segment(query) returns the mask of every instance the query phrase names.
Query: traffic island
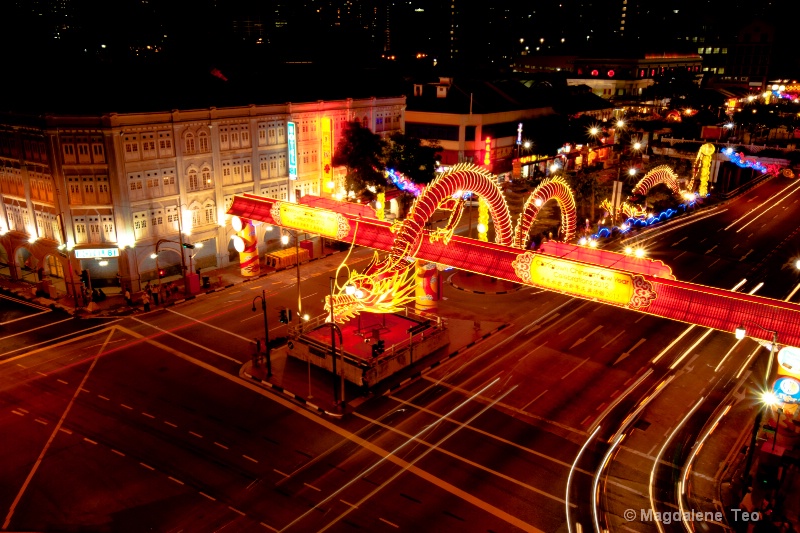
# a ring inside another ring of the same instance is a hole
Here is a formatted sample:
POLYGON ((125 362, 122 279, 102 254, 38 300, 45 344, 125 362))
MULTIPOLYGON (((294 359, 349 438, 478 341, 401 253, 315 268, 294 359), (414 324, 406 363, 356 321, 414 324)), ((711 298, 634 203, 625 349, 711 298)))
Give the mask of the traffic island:
POLYGON ((446 320, 428 314, 424 316, 411 311, 401 314, 364 314, 346 323, 337 326, 341 333, 332 330, 332 325, 325 322, 326 314, 290 329, 290 339, 287 344, 287 354, 291 357, 335 374, 361 388, 365 393, 378 383, 410 367, 424 358, 449 344, 450 338, 446 320), (332 345, 335 345, 335 360, 332 356, 332 345))

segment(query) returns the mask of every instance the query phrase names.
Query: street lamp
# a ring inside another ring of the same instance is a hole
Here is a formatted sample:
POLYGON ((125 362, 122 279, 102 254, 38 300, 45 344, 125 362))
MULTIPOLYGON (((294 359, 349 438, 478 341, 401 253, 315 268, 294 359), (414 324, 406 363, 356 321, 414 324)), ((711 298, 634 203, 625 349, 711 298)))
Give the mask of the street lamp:
MULTIPOLYGON (((300 318, 302 309, 301 286, 300 269, 299 246, 299 234, 295 231, 293 235, 295 239, 295 253, 296 273, 297 295, 297 313, 298 319, 300 318)), ((283 233, 281 236, 281 242, 284 246, 288 244, 289 240, 289 234, 283 233)))
MULTIPOLYGON (((335 322, 334 291, 335 280, 333 276, 329 277, 330 285, 330 297, 329 301, 330 313, 328 323, 331 329, 331 345, 332 365, 334 397, 334 404, 340 404, 343 408, 345 404, 344 391, 344 360, 343 339, 341 330, 335 322), (339 384, 336 373, 336 357, 335 334, 338 333, 342 353, 341 384, 339 384)), ((354 294, 356 288, 352 285, 348 284, 345 290, 347 294, 352 286, 354 294)))
MULTIPOLYGON (((769 359, 765 376, 765 385, 764 389, 766 392, 762 394, 762 402, 766 405, 770 397, 766 395, 771 394, 774 398, 774 394, 769 388, 769 379, 771 371, 772 362, 777 347, 778 339, 778 334, 776 330, 771 330, 753 322, 748 321, 746 322, 772 334, 772 340, 769 359)), ((764 409, 760 407, 755 418, 751 437, 751 441, 746 458, 745 467, 743 475, 748 476, 754 453, 757 437, 763 416, 764 409)), ((743 323, 735 329, 735 339, 742 340, 746 334, 746 329, 743 323)))
POLYGON ((776 450, 775 449, 781 414, 783 413, 783 409, 780 407, 778 407, 781 403, 778 397, 771 391, 766 391, 762 396, 762 400, 765 406, 771 408, 775 407, 776 409, 777 417, 775 429, 773 437, 772 451, 776 450))
POLYGON ((265 338, 265 350, 267 369, 267 377, 272 377, 271 366, 271 350, 270 345, 268 324, 266 295, 264 289, 262 289, 262 296, 254 296, 252 303, 252 311, 255 312, 256 308, 255 303, 257 299, 261 299, 261 306, 263 315, 265 338))

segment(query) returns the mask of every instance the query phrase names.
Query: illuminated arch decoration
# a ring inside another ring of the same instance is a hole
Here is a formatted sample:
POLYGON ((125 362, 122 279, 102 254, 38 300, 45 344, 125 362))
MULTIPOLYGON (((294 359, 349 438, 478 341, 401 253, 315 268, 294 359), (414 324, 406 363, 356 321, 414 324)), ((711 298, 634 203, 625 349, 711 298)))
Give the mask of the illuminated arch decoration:
POLYGON ((562 177, 558 176, 543 181, 531 194, 526 201, 516 227, 514 235, 513 246, 519 248, 525 248, 529 239, 529 232, 533 222, 543 205, 550 200, 555 200, 559 205, 561 212, 561 229, 564 242, 569 242, 575 236, 576 224, 576 204, 570 187, 562 177))
MULTIPOLYGON (((481 167, 468 163, 460 163, 434 179, 414 201, 406 219, 394 223, 391 230, 396 235, 389 255, 380 261, 377 252, 363 273, 350 272, 347 284, 352 287, 350 295, 339 287, 335 296, 334 318, 337 322, 348 320, 360 312, 387 313, 399 311, 403 305, 413 300, 414 258, 422 245, 425 225, 437 209, 451 210, 451 215, 446 226, 428 233, 430 242, 440 241, 445 245, 449 243, 464 207, 464 197, 469 191, 485 200, 495 229, 495 243, 510 246, 513 240, 512 227, 509 209, 502 192, 493 175, 481 167)), ((326 300, 326 310, 330 309, 329 296, 326 300)))
POLYGON ((694 180, 699 176, 699 185, 698 194, 702 197, 707 195, 708 191, 708 183, 710 175, 710 167, 713 154, 716 152, 716 147, 711 143, 705 143, 700 148, 696 157, 691 178, 687 188, 689 193, 694 191, 694 180))
POLYGON ((660 183, 665 184, 676 196, 680 196, 680 190, 677 181, 678 176, 671 167, 664 165, 660 165, 649 171, 633 188, 632 193, 638 195, 645 195, 651 188, 660 183))

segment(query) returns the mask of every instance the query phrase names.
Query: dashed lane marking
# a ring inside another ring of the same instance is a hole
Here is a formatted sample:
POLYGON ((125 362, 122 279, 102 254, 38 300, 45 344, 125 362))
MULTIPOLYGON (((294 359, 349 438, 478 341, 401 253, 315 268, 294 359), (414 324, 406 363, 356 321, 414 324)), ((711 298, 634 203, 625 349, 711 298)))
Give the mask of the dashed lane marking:
POLYGON ((381 517, 379 517, 379 520, 395 528, 398 528, 399 530, 399 526, 381 517))
POLYGON ((39 423, 43 425, 47 425, 47 422, 43 420, 39 419, 34 420, 38 423, 39 423))
POLYGON ((103 400, 108 401, 110 401, 110 399, 104 396, 98 394, 98 397, 103 400))
POLYGON ((228 446, 226 446, 220 443, 216 442, 214 442, 215 445, 223 449, 227 450, 229 449, 228 446))
POLYGON ((169 479, 181 485, 184 485, 184 482, 171 476, 168 476, 168 480, 169 479))
POLYGON ((142 412, 141 414, 146 417, 153 419, 155 419, 155 416, 145 412, 142 412))
POLYGON ((164 421, 165 424, 170 426, 174 428, 175 428, 179 427, 175 424, 168 421, 164 421))
POLYGON ((246 459, 255 463, 258 463, 258 460, 243 454, 242 457, 246 459))
POLYGON ((155 468, 148 465, 142 462, 139 463, 139 464, 144 467, 154 472, 155 468))
POLYGON ((68 385, 68 382, 61 379, 57 379, 57 382, 67 385, 68 385))
POLYGON ((233 507, 229 506, 228 507, 229 509, 234 512, 242 516, 246 516, 245 513, 233 507))
POLYGON ((63 428, 59 428, 59 430, 67 434, 70 434, 70 436, 73 432, 70 430, 66 429, 62 427, 63 428))
POLYGON ((111 449, 112 452, 122 457, 125 457, 125 454, 122 452, 115 449, 111 449))
POLYGON ((216 498, 213 497, 201 491, 199 491, 199 494, 204 497, 212 501, 216 501, 216 498))
POLYGON ((15 410, 12 410, 11 412, 19 416, 25 416, 24 414, 15 410))
POLYGON ((125 404, 120 404, 120 406, 124 408, 129 410, 133 410, 133 408, 132 407, 125 404))
POLYGON ((310 488, 319 492, 322 490, 314 486, 307 483, 304 483, 305 486, 310 488))
POLYGON ((97 442, 85 437, 83 440, 91 444, 96 445, 97 445, 97 442))

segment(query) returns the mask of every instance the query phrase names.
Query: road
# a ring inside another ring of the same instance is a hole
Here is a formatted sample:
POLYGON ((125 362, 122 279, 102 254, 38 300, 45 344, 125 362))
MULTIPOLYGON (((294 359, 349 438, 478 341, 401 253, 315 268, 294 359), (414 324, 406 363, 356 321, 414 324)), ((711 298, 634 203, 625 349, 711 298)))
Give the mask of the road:
MULTIPOLYGON (((571 515, 588 529, 592 521, 591 494, 595 474, 609 448, 607 441, 628 422, 639 428, 622 443, 604 476, 604 520, 615 527, 623 505, 638 502, 638 495, 618 486, 649 479, 650 466, 666 441, 663 456, 681 460, 664 432, 687 413, 701 393, 682 379, 705 380, 711 392, 739 370, 755 346, 744 340, 734 351, 731 334, 710 333, 663 319, 529 288, 505 295, 480 295, 448 289, 442 313, 508 322, 512 326, 399 390, 364 401, 355 413, 339 421, 322 418, 237 376, 261 327, 261 314, 251 312, 253 297, 267 291, 271 336, 285 334, 275 309, 297 300, 294 271, 285 271, 187 303, 118 320, 68 320, 20 307, 7 316, 0 359, 1 423, 7 436, 0 465, 0 502, 6 530, 112 531, 171 530, 212 531, 326 531, 365 530, 564 531, 567 480, 578 452, 598 424, 602 428, 577 465, 571 481, 571 515), (632 421, 628 416, 670 376, 675 376, 632 421), (724 355, 723 373, 712 371, 724 355)), ((769 273, 783 260, 775 250, 798 245, 790 238, 794 204, 786 200, 787 210, 760 229, 771 241, 738 262, 731 238, 707 255, 698 236, 717 232, 749 209, 732 201, 713 215, 678 229, 638 237, 654 257, 664 258, 682 278, 731 288, 750 271, 769 273), (763 264, 759 254, 772 254, 763 264)), ((320 314, 330 275, 339 256, 302 269, 303 312, 320 314)), ((749 193, 762 198, 783 186, 775 180, 749 193)), ((670 502, 671 485, 659 477, 658 501, 670 502)), ((371 253, 362 249, 352 258, 358 268, 371 253)), ((775 280, 783 292, 793 283, 775 280)), ((745 204, 759 201, 747 195, 740 201, 745 204)))

